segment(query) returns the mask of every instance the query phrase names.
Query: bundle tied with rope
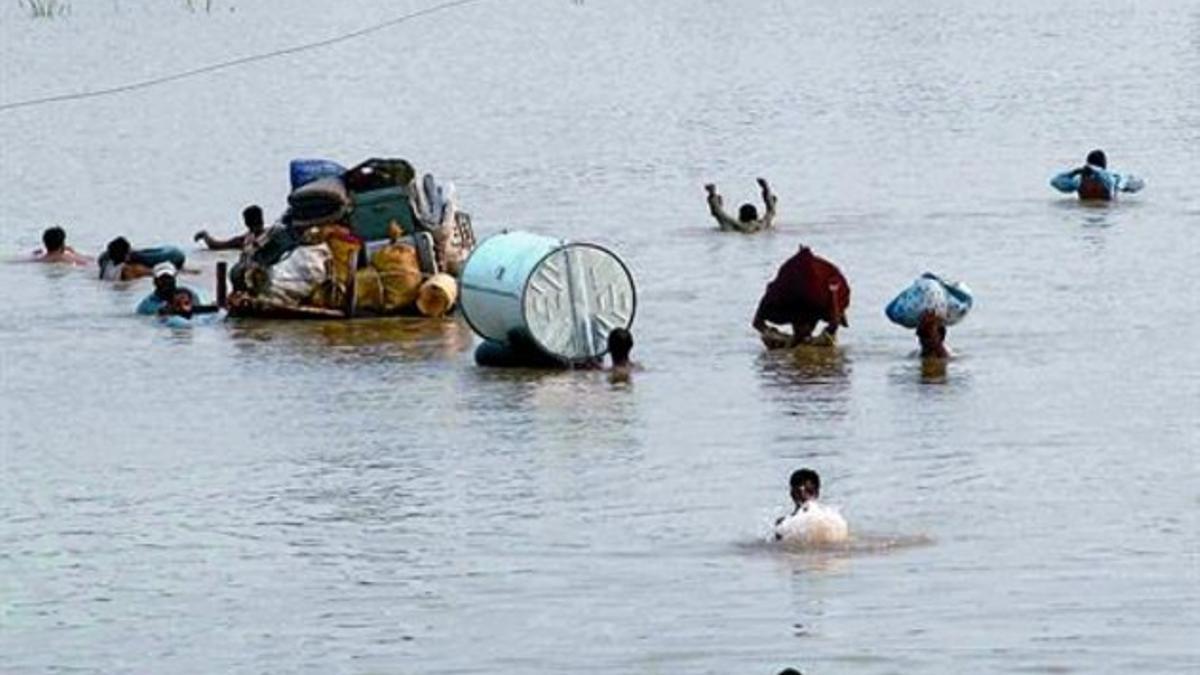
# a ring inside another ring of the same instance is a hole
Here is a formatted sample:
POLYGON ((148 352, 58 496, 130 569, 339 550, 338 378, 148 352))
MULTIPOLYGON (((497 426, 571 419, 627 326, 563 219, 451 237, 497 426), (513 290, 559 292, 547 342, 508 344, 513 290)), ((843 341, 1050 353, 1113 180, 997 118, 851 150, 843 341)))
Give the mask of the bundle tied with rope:
POLYGON ((415 247, 406 243, 396 243, 403 233, 398 224, 392 223, 389 229, 391 243, 375 252, 371 257, 369 266, 357 271, 355 278, 355 292, 356 308, 360 311, 379 314, 392 314, 411 307, 417 299, 424 278, 421 271, 419 257, 415 247))

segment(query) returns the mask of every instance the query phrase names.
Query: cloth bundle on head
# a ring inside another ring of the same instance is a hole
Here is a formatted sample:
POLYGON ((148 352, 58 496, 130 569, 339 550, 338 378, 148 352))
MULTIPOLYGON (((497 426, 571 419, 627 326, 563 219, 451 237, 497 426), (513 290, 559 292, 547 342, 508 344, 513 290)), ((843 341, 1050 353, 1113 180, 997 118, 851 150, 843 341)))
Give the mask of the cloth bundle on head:
POLYGON ((931 273, 925 273, 897 295, 885 308, 885 314, 890 321, 904 327, 914 329, 918 327, 923 314, 930 311, 949 326, 956 324, 964 318, 973 306, 973 295, 967 286, 959 282, 949 282, 931 273))

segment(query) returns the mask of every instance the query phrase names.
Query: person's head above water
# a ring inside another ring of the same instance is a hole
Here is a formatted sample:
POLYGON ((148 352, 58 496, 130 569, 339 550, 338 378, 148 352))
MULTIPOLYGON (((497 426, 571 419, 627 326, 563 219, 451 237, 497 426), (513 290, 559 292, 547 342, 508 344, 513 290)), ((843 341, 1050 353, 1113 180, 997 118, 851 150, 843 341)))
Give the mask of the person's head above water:
POLYGON ((263 213, 260 206, 253 204, 244 209, 242 213, 243 221, 246 228, 253 234, 257 236, 263 232, 264 226, 263 213))
POLYGON ((187 291, 183 289, 177 289, 172 297, 170 304, 170 308, 172 312, 180 315, 187 316, 191 315, 193 308, 193 304, 192 295, 187 291))
POLYGON ((607 341, 608 349, 614 366, 623 366, 629 364, 629 355, 633 347, 633 339, 631 334, 627 329, 621 328, 616 328, 609 333, 607 341))
POLYGON ((172 301, 177 290, 176 279, 177 270, 171 262, 163 262, 154 266, 153 271, 153 281, 155 289, 155 295, 161 299, 168 302, 172 301))
POLYGON ((792 473, 790 479, 790 489, 792 498, 797 506, 801 506, 808 501, 819 498, 820 488, 820 477, 813 469, 803 468, 792 473))
POLYGON ((106 250, 107 257, 111 262, 119 264, 125 262, 131 250, 131 244, 123 237, 117 237, 108 243, 106 250))
POLYGON ((1105 152, 1099 149, 1097 149, 1087 153, 1086 162, 1089 165, 1098 167, 1103 169, 1107 169, 1107 162, 1105 152))
POLYGON ((66 234, 62 227, 54 226, 45 229, 42 235, 42 240, 45 251, 47 254, 60 252, 64 250, 65 246, 66 234))
POLYGON ((739 209, 738 218, 740 222, 747 223, 758 220, 758 212, 755 205, 748 203, 743 203, 739 209))

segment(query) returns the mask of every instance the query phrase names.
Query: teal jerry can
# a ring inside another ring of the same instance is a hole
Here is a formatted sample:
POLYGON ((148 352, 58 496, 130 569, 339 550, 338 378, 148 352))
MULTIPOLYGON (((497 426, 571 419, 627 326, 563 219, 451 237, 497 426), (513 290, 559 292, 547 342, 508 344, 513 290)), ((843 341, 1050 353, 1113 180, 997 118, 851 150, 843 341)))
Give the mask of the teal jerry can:
POLYGON ((352 194, 354 206, 350 214, 351 228, 356 235, 368 241, 388 238, 389 225, 394 219, 405 234, 412 234, 416 229, 416 220, 406 190, 399 186, 352 194))

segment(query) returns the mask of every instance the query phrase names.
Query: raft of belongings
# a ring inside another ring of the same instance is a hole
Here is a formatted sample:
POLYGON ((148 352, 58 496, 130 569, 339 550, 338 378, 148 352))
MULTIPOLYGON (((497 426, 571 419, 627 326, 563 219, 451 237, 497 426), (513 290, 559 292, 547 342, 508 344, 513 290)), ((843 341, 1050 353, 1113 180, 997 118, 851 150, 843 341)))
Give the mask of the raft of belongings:
POLYGON ((293 160, 290 168, 292 187, 287 210, 277 223, 244 249, 241 257, 228 274, 218 273, 218 297, 225 298, 231 317, 340 319, 367 316, 415 315, 439 318, 453 310, 458 300, 458 278, 475 241, 470 215, 459 210, 454 187, 427 174, 420 178, 407 160, 373 158, 349 169, 328 160, 293 160), (227 282, 232 292, 222 290, 227 282))

